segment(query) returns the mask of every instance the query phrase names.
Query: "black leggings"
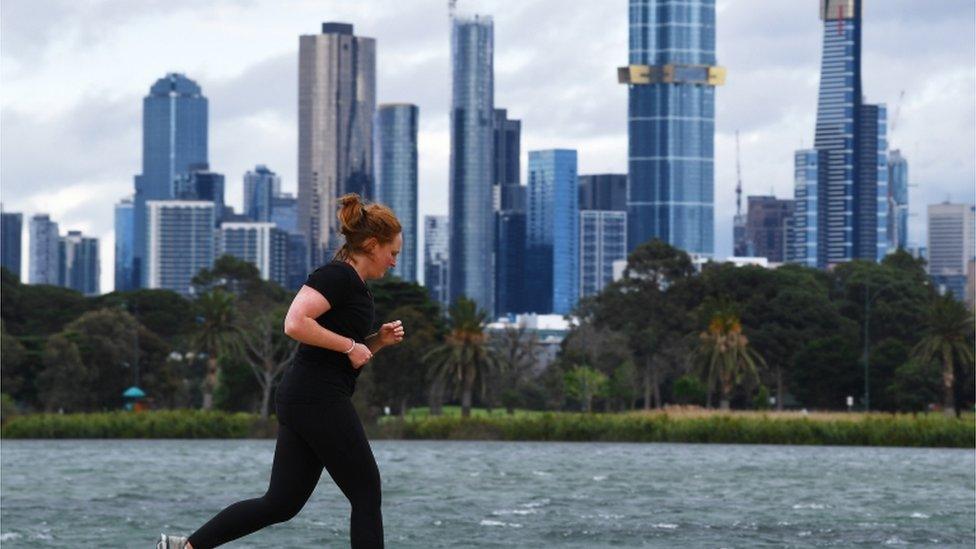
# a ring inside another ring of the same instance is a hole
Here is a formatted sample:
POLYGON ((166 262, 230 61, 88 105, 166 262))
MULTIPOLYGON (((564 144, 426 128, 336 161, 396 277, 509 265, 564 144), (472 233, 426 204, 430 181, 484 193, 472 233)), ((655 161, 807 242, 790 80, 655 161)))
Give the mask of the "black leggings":
POLYGON ((361 423, 350 400, 344 396, 333 401, 313 403, 277 403, 279 428, 269 488, 262 497, 238 502, 227 507, 190 536, 189 541, 195 549, 205 549, 217 546, 252 533, 269 525, 287 521, 299 513, 316 486, 324 466, 352 506, 350 531, 352 548, 383 548, 383 531, 381 509, 381 490, 379 472, 361 423))

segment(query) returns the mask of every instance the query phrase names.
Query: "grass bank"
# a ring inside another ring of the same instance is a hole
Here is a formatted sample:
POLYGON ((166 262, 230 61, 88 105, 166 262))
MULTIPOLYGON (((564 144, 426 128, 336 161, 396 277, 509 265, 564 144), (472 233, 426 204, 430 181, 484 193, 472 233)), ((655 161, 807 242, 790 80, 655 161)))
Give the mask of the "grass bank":
MULTIPOLYGON (((471 418, 461 418, 458 410, 446 407, 444 415, 431 416, 419 409, 405 418, 385 417, 367 430, 372 438, 387 439, 660 442, 813 445, 844 445, 976 448, 976 421, 973 414, 967 414, 961 419, 946 418, 940 414, 899 415, 883 414, 740 412, 721 412, 702 410, 674 410, 612 414, 521 412, 510 415, 501 410, 475 412, 471 418)), ((276 436, 274 419, 264 422, 255 414, 179 410, 135 413, 121 411, 86 414, 38 414, 17 416, 7 419, 0 432, 4 439, 113 438, 263 438, 276 436)))
POLYGON ((387 418, 370 431, 374 438, 420 439, 468 439, 491 440, 658 442, 759 444, 946 447, 976 448, 976 424, 971 413, 960 419, 946 418, 939 414, 911 415, 873 414, 819 414, 740 412, 725 413, 701 410, 672 411, 612 414, 540 413, 536 414, 475 416, 467 419, 452 415, 434 416, 409 416, 405 419, 387 418))
POLYGON ((137 413, 122 411, 96 413, 19 415, 9 419, 0 430, 0 437, 7 439, 56 439, 79 438, 112 439, 127 438, 162 439, 173 438, 240 438, 274 436, 273 421, 264 422, 255 414, 191 410, 165 410, 137 413))

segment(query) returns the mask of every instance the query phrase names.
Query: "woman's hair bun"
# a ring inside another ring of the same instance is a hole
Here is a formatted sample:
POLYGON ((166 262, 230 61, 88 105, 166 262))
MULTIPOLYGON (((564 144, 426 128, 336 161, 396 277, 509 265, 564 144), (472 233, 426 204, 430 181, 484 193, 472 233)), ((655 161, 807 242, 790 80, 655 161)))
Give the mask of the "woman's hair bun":
POLYGON ((354 193, 350 193, 342 196, 338 200, 339 207, 338 218, 340 222, 340 230, 342 234, 348 236, 356 231, 356 229, 360 226, 365 215, 365 209, 362 200, 358 194, 354 193))

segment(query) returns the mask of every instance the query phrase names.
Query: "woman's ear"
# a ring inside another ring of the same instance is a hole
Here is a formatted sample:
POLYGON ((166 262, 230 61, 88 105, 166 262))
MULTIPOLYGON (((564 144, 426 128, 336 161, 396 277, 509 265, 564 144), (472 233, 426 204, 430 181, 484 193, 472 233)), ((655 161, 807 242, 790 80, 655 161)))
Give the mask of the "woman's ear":
POLYGON ((364 241, 363 245, 363 249, 368 253, 372 253, 378 244, 378 239, 374 237, 369 237, 364 241))

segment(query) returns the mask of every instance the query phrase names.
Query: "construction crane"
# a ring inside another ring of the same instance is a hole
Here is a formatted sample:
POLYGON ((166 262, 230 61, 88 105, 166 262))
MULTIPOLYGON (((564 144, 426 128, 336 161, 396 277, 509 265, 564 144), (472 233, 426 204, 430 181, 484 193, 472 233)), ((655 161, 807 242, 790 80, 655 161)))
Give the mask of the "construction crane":
POLYGON ((895 105, 895 109, 890 121, 888 131, 888 137, 890 143, 891 138, 894 133, 899 118, 900 112, 901 107, 905 93, 905 90, 901 90, 897 101, 895 105))

